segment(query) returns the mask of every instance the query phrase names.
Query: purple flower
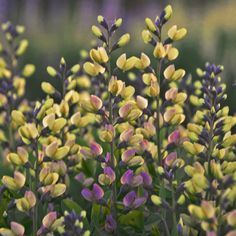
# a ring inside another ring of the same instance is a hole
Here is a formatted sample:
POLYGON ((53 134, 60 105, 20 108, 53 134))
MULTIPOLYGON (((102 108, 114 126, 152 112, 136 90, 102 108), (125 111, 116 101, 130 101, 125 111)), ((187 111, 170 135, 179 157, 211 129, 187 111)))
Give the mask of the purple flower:
POLYGON ((104 174, 110 178, 112 183, 113 182, 114 182, 116 177, 115 174, 115 173, 111 167, 105 167, 104 170, 104 174))
POLYGON ((113 215, 107 215, 106 218, 105 224, 105 228, 106 232, 111 233, 113 233, 115 230, 116 232, 117 224, 113 217, 111 216, 113 215))
POLYGON ((92 177, 88 178, 87 179, 83 172, 80 173, 75 176, 75 180, 76 180, 82 184, 83 186, 88 187, 92 185, 94 181, 94 179, 92 177))
POLYGON ((148 197, 138 197, 135 191, 130 191, 132 192, 127 193, 123 199, 123 203, 126 208, 133 209, 137 208, 146 202, 147 198, 148 197))
POLYGON ((177 158, 177 153, 176 152, 172 152, 168 154, 164 160, 164 165, 167 167, 172 167, 172 166, 176 160, 177 158))
POLYGON ((178 144, 180 140, 181 137, 180 132, 179 130, 176 130, 172 132, 168 137, 168 141, 169 143, 173 143, 178 144))
POLYGON ((146 186, 150 186, 152 183, 152 178, 149 174, 145 172, 141 172, 140 174, 142 177, 143 181, 143 185, 146 186))
POLYGON ((136 187, 142 184, 145 186, 150 186, 152 184, 152 180, 151 176, 150 176, 145 172, 141 172, 139 175, 135 176, 132 170, 127 170, 123 175, 121 178, 121 184, 125 185, 126 184, 131 186, 136 187))
POLYGON ((93 186, 92 190, 90 190, 87 188, 83 189, 81 193, 84 198, 89 201, 97 201, 101 199, 104 195, 104 191, 103 190, 99 185, 95 183, 94 185, 93 183, 93 186))
POLYGON ((142 176, 139 175, 135 176, 132 170, 127 170, 123 175, 121 178, 121 184, 124 184, 122 185, 126 184, 131 186, 136 187, 142 184, 143 183, 143 179, 142 176))

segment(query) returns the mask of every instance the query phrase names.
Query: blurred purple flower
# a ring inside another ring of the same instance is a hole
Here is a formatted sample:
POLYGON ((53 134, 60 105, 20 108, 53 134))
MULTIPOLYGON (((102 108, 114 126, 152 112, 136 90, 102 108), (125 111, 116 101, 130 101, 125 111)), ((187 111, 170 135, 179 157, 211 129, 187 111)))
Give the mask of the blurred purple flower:
POLYGON ((132 192, 127 193, 123 199, 123 203, 126 208, 134 209, 137 208, 146 202, 147 198, 146 196, 144 197, 138 197, 135 191, 130 191, 132 192))
POLYGON ((116 232, 117 224, 113 217, 111 216, 113 215, 107 215, 106 218, 105 224, 105 228, 106 232, 111 233, 113 233, 115 230, 116 232))
POLYGON ((84 188, 81 193, 84 198, 89 201, 97 201, 101 199, 104 195, 104 191, 103 190, 99 185, 95 183, 94 185, 93 183, 93 187, 92 190, 87 189, 89 188, 84 188))
POLYGON ((131 186, 136 187, 142 184, 145 186, 150 186, 152 183, 152 179, 146 172, 142 172, 138 175, 135 176, 132 170, 127 170, 123 175, 121 178, 121 184, 125 185, 126 184, 131 186))

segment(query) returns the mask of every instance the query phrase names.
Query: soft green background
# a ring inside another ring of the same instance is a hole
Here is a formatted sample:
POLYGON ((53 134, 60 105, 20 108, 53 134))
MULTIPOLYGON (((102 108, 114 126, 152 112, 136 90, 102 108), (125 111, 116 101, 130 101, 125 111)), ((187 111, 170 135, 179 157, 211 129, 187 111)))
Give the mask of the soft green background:
POLYGON ((79 59, 79 52, 81 48, 89 49, 91 45, 88 42, 93 39, 90 28, 92 24, 96 23, 96 18, 98 14, 104 15, 111 22, 113 18, 123 17, 124 23, 120 33, 125 32, 130 32, 132 41, 125 49, 130 54, 134 54, 138 55, 140 51, 146 52, 150 51, 150 47, 142 43, 141 32, 144 27, 144 19, 148 16, 154 19, 157 13, 158 15, 162 8, 169 3, 173 4, 174 13, 173 17, 169 25, 174 24, 187 27, 188 31, 188 35, 184 41, 176 44, 181 51, 177 64, 179 64, 195 77, 195 68, 201 66, 207 61, 225 65, 225 71, 223 74, 223 79, 228 85, 228 100, 232 111, 236 111, 236 107, 234 105, 235 91, 232 87, 232 83, 236 80, 235 60, 236 52, 236 13, 235 15, 236 4, 236 0, 178 0, 174 1, 142 0, 30 0, 0 0, 0 17, 1 21, 8 19, 14 23, 26 25, 27 29, 26 35, 30 41, 30 46, 25 58, 26 62, 36 63, 37 69, 35 76, 27 81, 27 97, 31 99, 35 99, 42 96, 40 89, 40 81, 49 79, 44 69, 48 65, 57 65, 61 56, 64 56, 68 64, 76 63, 79 59))

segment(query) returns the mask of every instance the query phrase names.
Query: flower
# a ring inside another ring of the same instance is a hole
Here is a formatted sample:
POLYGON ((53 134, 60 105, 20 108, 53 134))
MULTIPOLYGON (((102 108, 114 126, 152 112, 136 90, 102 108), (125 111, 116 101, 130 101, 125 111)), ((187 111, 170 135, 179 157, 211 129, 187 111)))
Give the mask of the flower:
POLYGON ((147 198, 145 196, 143 197, 138 197, 135 191, 130 191, 132 192, 127 193, 123 199, 123 204, 126 208, 133 209, 137 208, 144 204, 146 202, 147 198))
POLYGON ((94 183, 93 186, 92 190, 87 189, 89 188, 84 188, 81 193, 84 198, 88 201, 92 201, 90 202, 96 201, 94 202, 98 201, 103 198, 104 194, 104 191, 103 190, 98 184, 94 183))

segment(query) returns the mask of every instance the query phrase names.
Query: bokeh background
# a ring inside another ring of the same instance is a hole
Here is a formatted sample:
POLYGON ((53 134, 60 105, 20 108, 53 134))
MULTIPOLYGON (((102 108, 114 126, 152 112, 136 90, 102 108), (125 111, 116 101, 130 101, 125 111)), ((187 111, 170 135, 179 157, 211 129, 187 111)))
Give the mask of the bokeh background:
POLYGON ((22 24, 27 27, 26 36, 30 41, 30 46, 24 59, 28 63, 32 63, 36 65, 37 69, 34 77, 27 81, 27 97, 31 99, 36 99, 42 96, 40 89, 40 81, 48 79, 45 69, 47 65, 57 65, 61 56, 64 56, 68 64, 78 63, 80 56, 79 52, 83 48, 88 50, 91 46, 89 42, 93 39, 90 28, 92 24, 95 24, 97 15, 101 14, 107 18, 110 22, 115 18, 122 17, 124 23, 122 27, 121 33, 130 32, 132 42, 126 48, 130 54, 138 55, 140 51, 148 52, 151 48, 147 45, 143 44, 141 37, 141 31, 145 27, 144 20, 147 16, 154 19, 164 6, 171 3, 174 10, 173 18, 170 23, 174 23, 180 26, 188 27, 188 35, 182 42, 177 45, 181 53, 177 63, 184 68, 195 76, 195 69, 204 65, 206 61, 225 65, 225 71, 223 74, 223 80, 228 84, 228 102, 233 112, 236 112, 236 107, 234 101, 236 98, 236 92, 232 85, 236 79, 236 0, 183 0, 167 1, 155 0, 0 0, 0 21, 2 22, 9 20, 16 24, 22 24))

